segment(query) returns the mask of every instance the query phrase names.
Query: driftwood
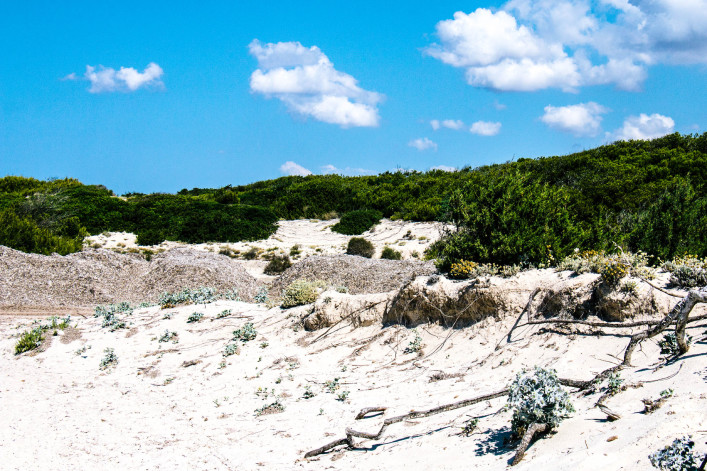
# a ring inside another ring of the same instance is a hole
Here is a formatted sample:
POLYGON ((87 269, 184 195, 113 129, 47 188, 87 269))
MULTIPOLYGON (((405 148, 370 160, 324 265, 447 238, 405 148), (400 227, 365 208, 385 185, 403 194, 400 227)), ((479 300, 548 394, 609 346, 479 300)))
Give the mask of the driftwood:
MULTIPOLYGON (((309 458, 316 456, 341 445, 347 445, 352 448, 355 448, 354 437, 375 440, 380 439, 387 427, 391 425, 405 420, 426 417, 440 413, 472 405, 481 402, 505 396, 510 392, 507 388, 493 393, 480 396, 437 407, 423 411, 411 411, 410 413, 390 418, 384 420, 383 424, 377 433, 369 433, 356 431, 351 428, 346 428, 346 437, 336 440, 321 447, 307 452, 304 457, 309 458)), ((387 409, 384 407, 369 407, 361 410, 356 417, 357 420, 363 419, 369 412, 382 412, 387 409)))
POLYGON ((511 464, 513 466, 517 464, 522 460, 529 445, 532 440, 536 434, 546 432, 550 430, 550 426, 546 424, 533 423, 527 428, 519 445, 517 449, 516 454, 511 464))

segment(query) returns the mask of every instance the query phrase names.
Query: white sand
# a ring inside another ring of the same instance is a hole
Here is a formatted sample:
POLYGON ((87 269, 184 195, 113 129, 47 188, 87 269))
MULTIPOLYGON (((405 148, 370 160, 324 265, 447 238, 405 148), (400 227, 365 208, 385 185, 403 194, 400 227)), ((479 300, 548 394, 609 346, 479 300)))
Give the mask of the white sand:
MULTIPOLYGON (((345 427, 376 432, 384 416, 355 422, 354 417, 363 406, 389 406, 385 418, 502 389, 520 369, 537 365, 556 367, 561 377, 586 379, 618 361, 628 338, 540 333, 539 326, 518 328, 510 345, 503 340, 516 318, 488 319, 470 328, 451 330, 432 325, 418 327, 427 357, 402 353, 413 337, 411 330, 398 326, 333 329, 329 335, 316 341, 325 331, 309 332, 292 328, 308 306, 287 310, 227 301, 202 306, 189 306, 163 311, 156 307, 136 311, 129 319, 131 329, 107 332, 94 317, 71 319, 81 337, 64 344, 76 334, 66 330, 45 343, 46 351, 14 356, 15 335, 29 326, 28 318, 0 317, 0 445, 2 470, 165 469, 257 469, 410 470, 507 469, 515 451, 502 443, 508 435, 511 413, 503 410, 504 398, 424 418, 391 425, 379 441, 362 441, 368 451, 337 451, 306 461, 303 453, 343 436, 345 427), (251 316, 259 337, 241 346, 240 354, 225 358, 226 368, 219 368, 224 346, 247 319, 234 316, 251 316), (98 368, 106 347, 114 348, 120 363, 105 372, 98 368), (285 406, 284 412, 256 417, 253 411, 277 399, 285 406), (469 437, 457 435, 466 418, 480 416, 478 432, 469 437), (179 343, 159 343, 156 339, 167 330, 178 332, 179 343), (335 394, 326 393, 323 383, 339 377, 340 387, 335 394), (429 383, 430 375, 442 371, 460 377, 429 383), (201 323, 187 324, 186 318, 194 311, 206 313, 201 323), (215 319, 217 312, 230 307, 234 317, 215 319), (335 400, 341 391, 350 391, 346 402, 335 400), (310 386, 316 397, 304 399, 305 386, 310 386), (182 363, 194 360, 200 363, 186 368, 182 363), (172 319, 163 319, 165 312, 174 312, 172 319)), ((707 342, 701 340, 678 362, 653 371, 660 364, 658 346, 649 340, 634 355, 635 367, 621 372, 628 382, 670 378, 625 391, 606 403, 624 418, 610 423, 594 405, 599 396, 571 395, 577 412, 558 426, 557 433, 534 443, 517 470, 620 470, 651 469, 647 455, 687 433, 693 434, 699 451, 707 452, 707 342), (675 396, 651 416, 642 414, 641 398, 655 398, 666 388, 675 389, 675 396)), ((705 324, 688 332, 697 339, 703 337, 705 324)))

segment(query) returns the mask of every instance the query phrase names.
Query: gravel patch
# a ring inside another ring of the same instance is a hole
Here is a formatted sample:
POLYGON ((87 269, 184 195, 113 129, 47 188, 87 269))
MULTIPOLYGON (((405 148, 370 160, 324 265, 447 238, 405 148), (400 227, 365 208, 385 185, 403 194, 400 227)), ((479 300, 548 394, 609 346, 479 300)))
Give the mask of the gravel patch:
POLYGON ((287 269, 273 284, 271 289, 271 293, 279 293, 295 280, 302 279, 309 281, 323 280, 333 287, 345 286, 350 294, 365 294, 386 292, 397 289, 418 276, 435 274, 436 268, 432 262, 401 260, 369 259, 363 257, 347 255, 330 256, 315 256, 309 257, 287 269))
POLYGON ((150 263, 138 254, 123 254, 101 249, 90 249, 66 256, 29 254, 0 246, 0 306, 89 306, 126 301, 133 303, 146 302, 156 302, 162 292, 207 286, 214 288, 220 292, 237 289, 243 300, 251 300, 257 290, 257 281, 236 262, 224 256, 186 248, 176 249, 153 256, 150 263))

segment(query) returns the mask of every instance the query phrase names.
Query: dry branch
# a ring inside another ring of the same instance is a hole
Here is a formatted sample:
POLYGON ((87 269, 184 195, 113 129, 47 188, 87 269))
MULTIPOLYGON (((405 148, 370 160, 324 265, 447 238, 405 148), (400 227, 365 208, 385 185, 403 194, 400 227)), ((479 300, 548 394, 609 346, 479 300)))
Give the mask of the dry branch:
POLYGON ((548 424, 533 423, 529 426, 525 432, 521 441, 517 449, 516 454, 511 464, 513 466, 519 463, 523 459, 525 452, 529 446, 534 436, 539 433, 543 433, 549 431, 550 427, 548 424))

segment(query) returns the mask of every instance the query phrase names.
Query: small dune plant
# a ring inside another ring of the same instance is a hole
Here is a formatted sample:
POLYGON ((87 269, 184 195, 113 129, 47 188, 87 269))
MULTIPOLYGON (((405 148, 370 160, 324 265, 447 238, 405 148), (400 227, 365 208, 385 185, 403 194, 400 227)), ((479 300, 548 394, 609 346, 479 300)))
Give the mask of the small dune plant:
POLYGON ((613 287, 617 287, 620 281, 630 273, 630 267, 626 264, 619 261, 613 261, 605 263, 600 272, 602 281, 607 285, 613 287))
POLYGON ((253 324, 249 322, 239 329, 233 331, 233 341, 240 341, 244 343, 253 340, 257 337, 257 332, 253 324))
POLYGON ((411 329, 414 336, 413 340, 409 342, 408 346, 404 350, 403 354, 418 353, 422 350, 422 339, 417 330, 415 329, 411 329))
POLYGON ((508 405, 513 410, 512 425, 513 432, 519 437, 523 436, 528 428, 533 424, 547 424, 551 429, 556 427, 561 421, 575 411, 567 391, 562 388, 555 370, 536 367, 532 372, 524 370, 518 373, 509 388, 508 405))
POLYGON ((292 263, 288 255, 273 255, 264 270, 264 274, 269 275, 277 275, 283 272, 292 266, 292 263))
MULTIPOLYGON (((681 353, 680 348, 678 344, 677 339, 675 332, 669 332, 663 336, 661 340, 658 341, 658 345, 661 350, 661 354, 663 354, 671 356, 675 356, 681 353)), ((692 336, 686 334, 685 339, 688 346, 692 343, 692 336)))
POLYGON ((367 258, 372 258, 375 252, 375 249, 372 243, 363 238, 357 237, 352 237, 348 243, 346 254, 359 256, 367 258))
POLYGON ((44 338, 44 333, 50 330, 54 331, 54 335, 57 335, 57 331, 67 328, 70 324, 70 315, 63 319, 56 316, 48 318, 49 323, 43 324, 35 321, 36 326, 30 330, 21 333, 15 347, 15 355, 17 355, 39 348, 44 338))
POLYGON ((98 306, 95 308, 94 317, 102 317, 102 327, 107 328, 112 332, 119 329, 127 328, 127 324, 123 316, 133 315, 134 309, 128 302, 122 302, 117 304, 103 305, 98 306))
POLYGON ((185 289, 181 291, 171 293, 166 292, 161 295, 158 301, 162 309, 172 308, 184 304, 205 304, 213 302, 218 299, 215 289, 208 287, 201 287, 194 289, 185 289))
POLYGON ((115 353, 113 348, 106 348, 104 351, 104 356, 101 360, 99 367, 101 370, 105 370, 115 366, 118 362, 118 358, 115 353))
POLYGON ((694 443, 691 438, 683 436, 674 440, 673 443, 660 450, 655 452, 649 456, 650 461, 653 466, 661 470, 672 471, 697 471, 699 465, 700 457, 693 451, 694 443))
POLYGON ((284 290, 282 298, 281 307, 286 308, 308 304, 315 302, 319 294, 320 290, 323 286, 323 282, 311 282, 301 279, 293 282, 284 290))
POLYGON ((201 321, 204 315, 203 313, 199 312, 193 312, 187 319, 187 323, 196 323, 201 321))
POLYGON ((173 332, 168 330, 165 330, 165 332, 158 340, 159 343, 164 343, 168 342, 177 343, 179 342, 177 332, 173 332))
POLYGON ((267 303, 269 299, 268 291, 267 287, 259 287, 258 291, 254 297, 254 301, 257 303, 267 303))
POLYGON ((270 404, 262 406, 262 407, 255 410, 255 416, 258 417, 260 416, 284 412, 285 408, 278 399, 274 402, 270 404))
POLYGON ((383 248, 381 255, 381 259, 397 260, 401 260, 402 256, 401 252, 398 251, 388 246, 387 246, 383 248))
POLYGON ((684 288, 692 288, 696 287, 707 286, 707 257, 701 259, 697 256, 688 254, 683 256, 674 258, 672 261, 663 263, 661 268, 671 273, 670 281, 673 285, 684 288))

